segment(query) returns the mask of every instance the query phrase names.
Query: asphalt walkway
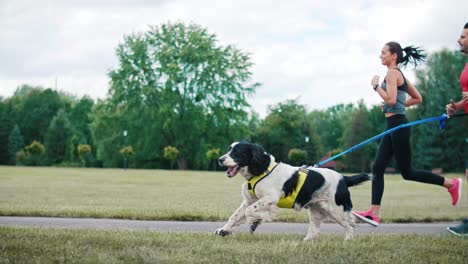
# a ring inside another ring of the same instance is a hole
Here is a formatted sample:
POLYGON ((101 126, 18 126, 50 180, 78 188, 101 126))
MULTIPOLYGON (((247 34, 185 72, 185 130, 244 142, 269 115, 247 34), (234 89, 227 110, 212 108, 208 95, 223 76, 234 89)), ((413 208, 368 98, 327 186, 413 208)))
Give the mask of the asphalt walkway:
MULTIPOLYGON (((169 232, 214 232, 214 230, 223 226, 225 222, 191 222, 169 221, 152 221, 109 219, 75 218, 28 217, 0 217, 0 226, 31 227, 54 228, 73 228, 129 230, 143 230, 169 232)), ((355 234, 409 234, 428 235, 449 234, 446 230, 446 226, 453 226, 458 224, 458 222, 449 222, 439 223, 396 223, 382 224, 376 228, 364 223, 358 225, 355 230, 355 234)), ((304 223, 289 223, 275 222, 273 223, 265 223, 258 227, 256 233, 297 233, 306 234, 308 225, 304 223)), ((331 223, 326 223, 321 226, 321 233, 344 233, 344 229, 339 225, 331 223)), ((242 225, 238 228, 238 232, 248 232, 248 225, 242 225)))

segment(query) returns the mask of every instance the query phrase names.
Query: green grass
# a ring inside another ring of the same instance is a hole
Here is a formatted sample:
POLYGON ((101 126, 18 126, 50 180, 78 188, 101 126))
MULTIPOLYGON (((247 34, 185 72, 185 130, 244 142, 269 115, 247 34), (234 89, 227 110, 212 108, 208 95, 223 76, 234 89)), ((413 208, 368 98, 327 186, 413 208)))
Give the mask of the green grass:
POLYGON ((323 234, 316 242, 302 241, 303 236, 294 234, 260 234, 252 235, 244 233, 222 238, 209 233, 174 233, 139 231, 115 231, 79 229, 21 228, 8 228, 0 227, 0 263, 452 263, 466 263, 468 256, 468 239, 448 235, 432 236, 402 235, 357 235, 353 241, 343 241, 343 236, 323 234))
MULTIPOLYGON (((183 220, 187 221, 200 220, 226 220, 241 203, 240 189, 243 180, 240 176, 229 180, 223 172, 142 170, 99 169, 36 167, 11 167, 1 166, 0 171, 0 215, 116 218, 151 220, 183 220)), ((382 214, 383 222, 440 221, 459 220, 468 215, 468 194, 465 186, 461 205, 455 208, 450 205, 450 198, 446 190, 441 187, 405 181, 398 175, 387 175, 386 180, 382 214)), ((367 209, 369 205, 371 184, 368 182, 360 186, 351 189, 355 209, 367 209)), ((306 212, 297 213, 292 210, 282 210, 278 220, 287 221, 307 222, 306 212)), ((447 177, 462 177, 462 174, 448 174, 447 177)))

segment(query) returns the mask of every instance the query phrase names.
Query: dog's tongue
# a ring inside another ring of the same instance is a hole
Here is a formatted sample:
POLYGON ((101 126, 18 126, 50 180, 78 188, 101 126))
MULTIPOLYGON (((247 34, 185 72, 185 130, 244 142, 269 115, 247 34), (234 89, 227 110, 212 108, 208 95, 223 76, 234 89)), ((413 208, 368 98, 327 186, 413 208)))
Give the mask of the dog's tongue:
POLYGON ((235 174, 237 171, 238 166, 236 165, 237 166, 232 166, 228 167, 227 174, 230 176, 236 175, 235 174))

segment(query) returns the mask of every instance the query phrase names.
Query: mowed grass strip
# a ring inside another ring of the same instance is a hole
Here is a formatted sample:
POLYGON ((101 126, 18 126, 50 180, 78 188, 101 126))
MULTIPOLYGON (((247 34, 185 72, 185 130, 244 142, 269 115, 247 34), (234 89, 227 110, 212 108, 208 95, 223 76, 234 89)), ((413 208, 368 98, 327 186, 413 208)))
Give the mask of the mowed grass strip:
MULTIPOLYGON (((225 221, 241 203, 240 187, 244 180, 240 176, 233 179, 227 178, 225 172, 149 170, 96 169, 76 168, 32 167, 16 167, 0 166, 0 215, 19 216, 46 216, 139 219, 144 220, 225 221)), ((386 175, 382 214, 383 222, 442 221, 458 220, 468 216, 468 193, 465 185, 460 206, 451 207, 449 193, 442 187, 405 181, 399 175, 386 175)), ((367 209, 369 205, 371 182, 350 189, 355 209, 367 209)), ((278 220, 283 221, 307 222, 307 213, 283 209, 278 220)), ((449 174, 445 177, 463 177, 462 174, 449 174)))
POLYGON ((465 263, 468 256, 468 239, 448 235, 434 236, 400 235, 357 235, 353 241, 343 241, 343 236, 324 234, 316 241, 302 241, 302 235, 265 234, 237 234, 223 238, 212 234, 202 233, 171 233, 140 231, 120 231, 37 228, 8 228, 0 227, 0 263, 425 263, 465 263))

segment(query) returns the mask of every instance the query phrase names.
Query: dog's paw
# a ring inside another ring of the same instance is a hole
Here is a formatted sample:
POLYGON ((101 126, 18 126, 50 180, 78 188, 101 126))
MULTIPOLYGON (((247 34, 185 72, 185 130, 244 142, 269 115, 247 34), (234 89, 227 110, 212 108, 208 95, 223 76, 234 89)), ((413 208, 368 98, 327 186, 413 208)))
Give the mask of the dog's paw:
POLYGON ((317 237, 310 236, 306 236, 303 240, 306 241, 315 242, 313 241, 317 240, 317 237))
POLYGON ((215 231, 215 235, 218 235, 223 237, 231 234, 233 232, 223 229, 224 228, 220 228, 216 230, 215 231))
POLYGON ((255 221, 255 222, 251 224, 249 230, 250 228, 250 233, 253 234, 257 228, 260 223, 260 221, 255 221))
POLYGON ((307 241, 314 241, 318 239, 319 233, 308 233, 306 237, 302 240, 307 241))
POLYGON ((346 235, 344 240, 347 241, 352 240, 354 237, 353 233, 350 233, 346 234, 346 235))

